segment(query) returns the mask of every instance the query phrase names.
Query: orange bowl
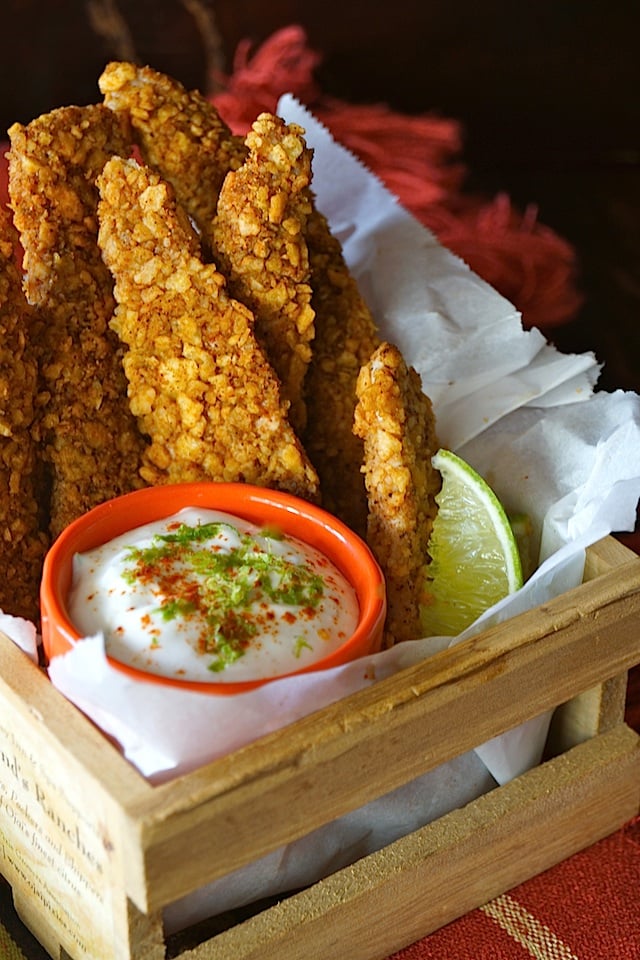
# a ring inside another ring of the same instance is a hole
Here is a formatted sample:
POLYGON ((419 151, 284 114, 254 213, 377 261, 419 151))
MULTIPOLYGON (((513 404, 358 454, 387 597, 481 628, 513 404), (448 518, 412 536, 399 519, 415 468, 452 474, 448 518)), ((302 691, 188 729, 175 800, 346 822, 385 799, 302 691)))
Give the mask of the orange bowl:
POLYGON ((82 638, 69 616, 68 602, 72 581, 74 555, 97 547, 144 524, 164 519, 187 507, 217 510, 233 515, 260 526, 274 527, 320 551, 337 567, 355 591, 359 608, 359 619, 355 630, 343 644, 320 660, 285 674, 265 678, 229 682, 188 680, 147 672, 108 657, 110 663, 136 679, 214 694, 233 694, 247 691, 279 677, 331 668, 379 650, 381 646, 386 607, 384 577, 368 546, 348 527, 328 512, 293 495, 247 484, 210 482, 169 485, 145 488, 105 502, 77 519, 58 536, 45 558, 41 588, 41 612, 43 649, 48 660, 68 652, 82 638))

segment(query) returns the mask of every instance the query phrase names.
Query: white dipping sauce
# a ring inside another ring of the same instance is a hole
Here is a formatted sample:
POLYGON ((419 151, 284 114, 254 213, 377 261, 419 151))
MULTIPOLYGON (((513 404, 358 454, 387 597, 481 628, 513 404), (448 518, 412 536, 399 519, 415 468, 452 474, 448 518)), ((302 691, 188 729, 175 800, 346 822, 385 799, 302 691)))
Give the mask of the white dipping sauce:
POLYGON ((108 656, 138 669, 176 679, 205 682, 235 682, 262 679, 296 671, 329 655, 352 635, 358 620, 358 604, 354 589, 326 556, 295 538, 275 534, 230 515, 214 511, 187 508, 166 519, 141 526, 97 548, 74 557, 73 580, 69 598, 69 615, 77 630, 87 636, 103 631, 108 656))

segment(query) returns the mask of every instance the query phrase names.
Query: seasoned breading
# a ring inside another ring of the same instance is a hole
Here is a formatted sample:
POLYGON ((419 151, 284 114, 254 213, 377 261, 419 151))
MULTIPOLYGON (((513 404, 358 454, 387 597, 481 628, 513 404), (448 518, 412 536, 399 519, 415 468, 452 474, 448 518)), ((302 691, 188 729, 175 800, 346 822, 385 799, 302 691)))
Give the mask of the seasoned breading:
POLYGON ((207 243, 221 185, 228 171, 239 168, 247 154, 243 138, 233 135, 211 102, 196 91, 189 91, 178 81, 147 66, 142 67, 126 62, 110 62, 99 79, 99 86, 109 108, 127 117, 143 157, 174 188, 177 199, 193 220, 207 243))
POLYGON ((369 508, 367 539, 385 575, 387 590, 388 612, 385 629, 387 645, 420 637, 419 605, 426 600, 423 571, 428 558, 428 543, 437 509, 435 498, 441 486, 440 474, 431 466, 431 456, 439 449, 431 400, 422 392, 420 377, 415 370, 407 365, 396 346, 383 342, 362 369, 358 378, 354 429, 364 442, 364 472, 369 508))
POLYGON ((41 512, 39 501, 43 494, 39 482, 40 473, 35 442, 31 435, 37 398, 37 366, 31 341, 34 316, 22 292, 20 275, 15 260, 16 236, 8 210, 0 205, 0 571, 0 607, 4 612, 38 622, 38 597, 42 563, 49 540, 41 528, 41 512))
POLYGON ((27 299, 38 308, 42 320, 37 341, 39 367, 46 401, 40 422, 45 458, 52 472, 51 533, 55 536, 76 517, 102 501, 132 489, 139 482, 138 473, 144 443, 127 403, 121 344, 109 325, 114 306, 111 275, 103 263, 97 243, 96 194, 95 179, 110 155, 129 153, 130 145, 115 114, 101 104, 85 107, 64 107, 38 117, 26 127, 15 123, 10 130, 10 196, 23 248, 27 299))
POLYGON ((361 535, 365 533, 367 512, 366 492, 362 474, 363 442, 353 431, 357 376, 361 366, 366 363, 380 342, 372 316, 345 261, 340 243, 331 233, 327 220, 314 205, 307 224, 307 240, 311 263, 312 305, 315 312, 315 334, 312 359, 305 380, 307 427, 302 436, 306 448, 320 478, 324 505, 361 535))
MULTIPOLYGON (((293 402, 292 417, 298 431, 303 430, 303 441, 318 472, 325 505, 361 534, 366 525, 366 496, 361 472, 362 443, 352 432, 357 372, 379 342, 371 316, 345 263, 339 242, 333 237, 326 219, 315 208, 314 198, 309 190, 306 197, 310 208, 306 232, 311 271, 312 309, 315 315, 311 359, 306 373, 303 400, 298 401, 283 372, 284 385, 293 402)), ((216 245, 212 232, 220 188, 226 174, 244 164, 248 150, 241 138, 232 134, 213 106, 197 92, 189 93, 178 82, 155 71, 125 63, 109 63, 99 82, 107 105, 129 116, 143 156, 175 189, 178 200, 196 224, 204 242, 207 258, 216 245)), ((300 340, 295 352, 296 366, 305 358, 304 340, 300 340)), ((272 347, 269 354, 276 368, 282 371, 277 348, 272 347)), ((221 272, 228 273, 229 263, 220 262, 221 272)))
POLYGON ((214 265, 199 260, 197 239, 170 186, 149 169, 115 157, 106 166, 98 182, 101 190, 99 238, 105 260, 114 275, 117 307, 112 326, 129 348, 124 358, 131 406, 150 442, 142 474, 149 483, 204 480, 243 481, 283 489, 312 500, 318 497, 318 479, 288 421, 286 404, 281 397, 279 382, 255 338, 252 312, 228 295, 223 276, 214 265))
POLYGON ((306 422, 303 382, 311 356, 311 343, 314 333, 308 250, 304 234, 311 207, 308 190, 311 177, 311 152, 304 142, 303 129, 264 112, 255 121, 246 139, 248 158, 238 170, 227 175, 222 186, 212 233, 212 252, 214 260, 227 279, 231 295, 248 306, 256 319, 256 334, 281 382, 284 396, 290 403, 290 420, 298 432, 306 422))

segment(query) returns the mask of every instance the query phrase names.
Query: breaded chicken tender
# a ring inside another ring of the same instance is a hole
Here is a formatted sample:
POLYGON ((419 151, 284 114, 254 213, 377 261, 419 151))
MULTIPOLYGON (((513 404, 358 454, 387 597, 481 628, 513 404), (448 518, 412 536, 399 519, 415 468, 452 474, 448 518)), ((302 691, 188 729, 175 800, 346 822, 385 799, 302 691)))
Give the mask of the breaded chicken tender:
MULTIPOLYGON (((309 190, 306 199, 310 209, 305 233, 311 270, 313 329, 312 356, 305 377, 304 397, 300 401, 282 373, 285 387, 293 405, 291 415, 320 478, 324 504, 360 534, 365 530, 367 508, 365 488, 361 473, 362 441, 352 433, 356 378, 360 368, 378 344, 374 322, 345 263, 339 242, 333 237, 325 217, 315 208, 315 199, 309 190)), ((207 260, 217 243, 213 235, 219 192, 226 174, 243 166, 248 152, 243 139, 232 134, 213 105, 196 92, 188 92, 175 80, 146 67, 141 68, 129 63, 109 63, 99 81, 107 106, 128 116, 145 160, 174 186, 178 200, 199 229, 207 260)), ((298 368, 306 353, 303 333, 293 354, 298 368)), ((277 369, 283 370, 273 346, 269 356, 277 369)), ((223 262, 218 265, 227 274, 230 265, 223 262)))
POLYGON ((0 571, 0 607, 4 612, 37 622, 39 585, 44 554, 49 541, 41 527, 39 468, 36 444, 31 434, 37 398, 37 367, 32 344, 33 311, 28 306, 21 287, 21 279, 15 260, 16 236, 8 210, 0 205, 0 571))
POLYGON ((98 196, 94 180, 112 154, 128 154, 131 147, 116 115, 101 104, 85 107, 64 107, 38 117, 26 127, 15 123, 10 129, 10 198, 24 251, 25 285, 28 301, 37 307, 41 320, 37 341, 37 354, 45 402, 39 425, 45 458, 51 472, 51 532, 54 537, 71 521, 97 504, 139 485, 138 473, 144 442, 128 406, 122 362, 123 348, 109 325, 114 306, 111 277, 98 249, 96 211, 98 196))
POLYGON ((131 125, 134 137, 146 162, 173 186, 178 201, 190 215, 207 244, 221 186, 226 174, 244 163, 246 152, 243 138, 233 134, 212 103, 196 91, 187 91, 180 82, 147 66, 142 67, 126 62, 110 62, 99 79, 99 86, 107 106, 127 118, 131 125))
POLYGON ((312 304, 315 314, 315 334, 312 359, 305 380, 307 426, 302 438, 309 455, 319 474, 325 506, 361 535, 365 534, 367 513, 366 491, 361 469, 363 457, 363 441, 353 433, 354 412, 356 404, 356 383, 361 366, 367 362, 380 342, 373 318, 345 261, 340 242, 331 232, 327 220, 314 205, 307 224, 307 240, 311 264, 312 304))
POLYGON ((144 459, 143 476, 150 483, 208 480, 249 482, 285 490, 314 501, 318 496, 318 478, 287 418, 287 406, 281 397, 279 382, 255 338, 252 312, 227 294, 224 278, 214 265, 199 260, 198 239, 169 185, 150 169, 116 157, 107 163, 99 180, 101 194, 99 239, 105 261, 114 275, 117 307, 112 326, 129 348, 124 359, 131 408, 151 442, 144 459))
POLYGON ((263 112, 255 121, 246 139, 248 158, 238 170, 227 175, 222 186, 212 232, 212 257, 227 279, 231 295, 248 306, 256 319, 256 335, 281 382, 284 397, 290 402, 290 420, 298 432, 304 427, 306 416, 303 394, 303 382, 311 358, 314 312, 311 306, 310 268, 305 232, 311 206, 307 189, 311 179, 311 153, 304 140, 302 127, 286 124, 278 117, 263 112))
POLYGON ((420 637, 420 604, 426 601, 424 571, 428 556, 428 543, 437 510, 435 499, 441 485, 440 475, 431 465, 431 458, 438 448, 433 410, 430 399, 422 392, 420 377, 414 369, 407 366, 398 348, 386 342, 381 344, 358 375, 354 430, 364 441, 364 472, 369 508, 367 539, 385 575, 387 590, 388 611, 385 632, 387 646, 420 637))

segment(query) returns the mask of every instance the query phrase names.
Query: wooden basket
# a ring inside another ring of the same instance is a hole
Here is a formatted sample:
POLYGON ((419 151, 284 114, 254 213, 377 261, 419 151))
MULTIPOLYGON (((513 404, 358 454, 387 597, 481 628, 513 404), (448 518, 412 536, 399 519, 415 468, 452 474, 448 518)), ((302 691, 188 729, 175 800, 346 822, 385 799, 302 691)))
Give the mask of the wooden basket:
POLYGON ((623 723, 626 671, 640 660, 640 559, 610 537, 589 549, 584 584, 556 599, 454 647, 188 775, 159 786, 152 787, 8 639, 0 634, 0 870, 11 885, 18 914, 53 957, 105 960, 160 960, 164 957, 311 960, 337 953, 352 960, 382 958, 614 831, 640 810, 640 738, 623 723), (551 708, 556 708, 542 765, 304 890, 221 923, 166 939, 162 928, 162 907, 231 871, 551 708))

